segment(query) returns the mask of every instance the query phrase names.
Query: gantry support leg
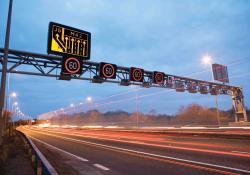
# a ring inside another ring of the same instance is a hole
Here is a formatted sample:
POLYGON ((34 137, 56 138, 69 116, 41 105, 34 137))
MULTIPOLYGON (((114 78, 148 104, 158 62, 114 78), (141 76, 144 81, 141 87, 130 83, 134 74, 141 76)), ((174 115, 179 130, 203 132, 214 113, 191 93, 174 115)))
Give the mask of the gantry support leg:
POLYGON ((241 88, 234 88, 232 91, 232 96, 234 112, 235 118, 235 122, 248 122, 248 119, 245 106, 244 102, 243 89, 241 88))

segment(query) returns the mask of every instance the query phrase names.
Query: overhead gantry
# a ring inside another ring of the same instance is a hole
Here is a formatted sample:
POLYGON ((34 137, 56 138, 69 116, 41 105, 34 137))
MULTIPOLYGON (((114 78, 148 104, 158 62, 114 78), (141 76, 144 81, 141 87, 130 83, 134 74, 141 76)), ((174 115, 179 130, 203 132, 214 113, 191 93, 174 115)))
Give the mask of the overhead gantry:
MULTIPOLYGON (((156 81, 155 78, 158 72, 148 71, 142 69, 142 80, 138 81, 131 81, 131 67, 116 66, 115 71, 116 74, 115 79, 103 76, 103 73, 101 69, 101 63, 89 61, 83 61, 81 67, 81 74, 66 74, 61 71, 63 65, 61 56, 55 56, 44 54, 33 53, 29 52, 14 50, 10 49, 8 57, 8 68, 7 72, 10 73, 41 76, 50 77, 54 77, 58 79, 65 80, 75 79, 82 80, 88 80, 94 83, 104 83, 106 82, 119 84, 123 86, 136 85, 141 86, 147 88, 151 87, 162 88, 167 88, 174 89, 178 92, 183 92, 187 91, 191 93, 196 93, 216 95, 229 95, 232 97, 234 113, 235 113, 235 122, 248 122, 244 100, 243 90, 241 87, 224 84, 196 79, 180 76, 172 75, 167 73, 161 74, 165 76, 160 81, 156 81)), ((0 60, 2 64, 4 53, 4 49, 0 48, 0 60)))

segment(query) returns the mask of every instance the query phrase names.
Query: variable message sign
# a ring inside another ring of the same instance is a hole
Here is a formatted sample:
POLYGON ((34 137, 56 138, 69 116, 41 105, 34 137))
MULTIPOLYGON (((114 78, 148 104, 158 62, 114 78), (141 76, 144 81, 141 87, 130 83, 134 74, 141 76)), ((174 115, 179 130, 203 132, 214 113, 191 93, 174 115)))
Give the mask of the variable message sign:
POLYGON ((107 63, 101 62, 100 65, 99 69, 99 73, 100 77, 105 78, 115 79, 116 78, 116 74, 117 66, 114 64, 107 63))
POLYGON ((47 51, 49 54, 53 54, 65 56, 71 56, 79 58, 86 60, 90 59, 90 54, 91 38, 91 34, 88 32, 70 27, 52 22, 51 21, 49 25, 48 40, 48 46, 47 51))
POLYGON ((64 58, 62 66, 62 73, 67 74, 82 74, 82 60, 78 58, 71 57, 67 57, 65 58, 64 58))
POLYGON ((214 79, 215 80, 226 83, 229 83, 228 73, 227 68, 226 66, 218 64, 212 64, 212 67, 214 79))
POLYGON ((153 73, 153 80, 152 78, 153 82, 153 83, 160 84, 164 84, 165 74, 163 72, 159 72, 155 71, 153 73))
POLYGON ((133 81, 139 82, 143 82, 144 74, 144 70, 139 68, 131 67, 130 70, 130 80, 133 81))

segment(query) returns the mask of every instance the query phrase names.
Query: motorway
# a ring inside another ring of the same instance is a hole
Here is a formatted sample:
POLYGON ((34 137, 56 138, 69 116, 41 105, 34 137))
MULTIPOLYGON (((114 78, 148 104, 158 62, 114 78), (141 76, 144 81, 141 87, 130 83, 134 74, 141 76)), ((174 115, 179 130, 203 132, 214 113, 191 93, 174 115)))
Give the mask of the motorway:
POLYGON ((210 137, 199 135, 191 135, 148 133, 143 133, 119 131, 91 129, 57 128, 44 128, 24 126, 17 129, 24 133, 33 140, 33 141, 44 154, 55 168, 62 174, 70 174, 72 173, 63 173, 58 166, 63 159, 58 156, 48 156, 56 151, 60 156, 67 155, 67 161, 63 161, 64 168, 69 167, 73 168, 72 174, 89 174, 107 175, 111 174, 116 175, 179 175, 226 174, 234 175, 241 174, 250 174, 250 140, 244 139, 234 139, 210 137))

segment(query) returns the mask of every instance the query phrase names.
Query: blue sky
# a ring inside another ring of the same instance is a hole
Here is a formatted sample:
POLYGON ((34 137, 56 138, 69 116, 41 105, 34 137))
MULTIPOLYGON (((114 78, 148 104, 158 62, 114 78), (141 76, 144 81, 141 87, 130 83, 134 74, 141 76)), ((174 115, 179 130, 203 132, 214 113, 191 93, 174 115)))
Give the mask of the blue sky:
MULTIPOLYGON (((211 73, 208 68, 201 64, 201 57, 208 52, 213 58, 214 62, 227 65, 228 67, 231 84, 244 86, 246 106, 250 107, 250 48, 250 1, 244 0, 230 0, 226 1, 210 0, 175 0, 149 1, 143 0, 129 1, 79 0, 35 0, 14 0, 10 48, 20 50, 42 53, 46 54, 48 23, 52 21, 60 23, 91 32, 92 38, 91 61, 101 61, 114 63, 119 65, 141 67, 147 70, 154 70, 163 71, 170 74, 183 75, 206 80, 211 80, 211 73)), ((86 81, 73 80, 69 82, 56 80, 52 78, 36 77, 24 75, 10 75, 10 91, 18 92, 18 100, 23 111, 33 116, 63 107, 67 107, 71 103, 78 103, 85 100, 88 96, 93 97, 95 103, 105 103, 111 100, 119 100, 135 96, 135 92, 98 102, 98 99, 129 90, 133 90, 134 87, 122 87, 115 84, 105 83, 101 85, 92 84, 86 81)), ((148 112, 153 109, 160 113, 175 114, 180 107, 193 103, 198 103, 207 107, 215 106, 214 96, 172 92, 159 92, 163 89, 151 88, 138 91, 138 96, 154 93, 159 94, 139 99, 139 111, 148 112)), ((136 109, 135 100, 130 100, 103 106, 98 109, 102 111, 123 109, 130 112, 136 109)), ((4 40, 8 1, 0 1, 0 47, 4 46, 4 40)), ((219 100, 219 109, 229 109, 232 105, 231 97, 221 96, 219 100)), ((88 105, 81 108, 87 109, 88 105)))

